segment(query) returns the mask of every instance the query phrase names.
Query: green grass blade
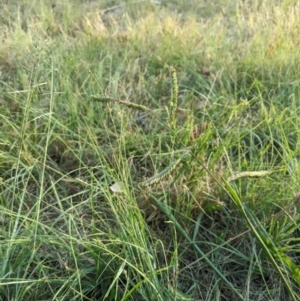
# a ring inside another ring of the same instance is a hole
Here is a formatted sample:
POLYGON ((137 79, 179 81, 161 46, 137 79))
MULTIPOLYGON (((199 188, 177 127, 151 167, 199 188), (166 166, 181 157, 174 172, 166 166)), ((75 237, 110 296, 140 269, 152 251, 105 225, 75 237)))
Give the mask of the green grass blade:
MULTIPOLYGON (((267 256, 276 270, 280 276, 288 291, 290 295, 293 300, 297 300, 295 295, 294 295, 293 291, 286 278, 283 274, 280 268, 275 259, 274 253, 278 253, 276 246, 272 242, 270 237, 267 238, 260 230, 256 228, 251 219, 248 215, 239 197, 234 189, 230 185, 226 180, 223 180, 227 191, 234 203, 237 207, 242 215, 245 219, 251 231, 261 245, 267 256)), ((292 271, 297 274, 297 278, 294 280, 298 280, 299 274, 298 267, 297 271, 293 265, 289 265, 290 267, 292 266, 292 271)), ((286 262, 286 256, 282 257, 286 262)))
POLYGON ((181 234, 195 249, 200 255, 203 259, 213 270, 228 286, 236 295, 240 300, 244 300, 244 298, 243 297, 233 285, 222 273, 211 261, 199 247, 194 241, 186 232, 170 211, 166 205, 162 202, 153 196, 153 198, 160 209, 174 225, 176 228, 181 234))

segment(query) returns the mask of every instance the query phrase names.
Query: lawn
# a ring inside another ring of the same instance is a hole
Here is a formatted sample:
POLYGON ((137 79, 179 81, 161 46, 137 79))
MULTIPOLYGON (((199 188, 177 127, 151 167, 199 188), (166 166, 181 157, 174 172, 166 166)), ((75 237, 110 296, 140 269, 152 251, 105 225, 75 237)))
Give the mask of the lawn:
POLYGON ((69 0, 1 0, 0 8, 0 301, 80 300, 135 301, 300 300, 300 189, 299 185, 300 117, 300 2, 291 0, 234 1, 230 0, 197 1, 69 0))

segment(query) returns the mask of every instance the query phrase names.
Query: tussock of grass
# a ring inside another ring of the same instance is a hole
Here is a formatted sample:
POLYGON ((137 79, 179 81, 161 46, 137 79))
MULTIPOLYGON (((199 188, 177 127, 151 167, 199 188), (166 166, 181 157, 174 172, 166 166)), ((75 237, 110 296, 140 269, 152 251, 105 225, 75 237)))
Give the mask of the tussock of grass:
POLYGON ((299 4, 288 1, 276 4, 267 0, 260 3, 210 3, 178 1, 173 3, 148 1, 106 3, 74 1, 24 1, 3 2, 0 6, 0 129, 0 295, 3 300, 254 300, 296 300, 299 293, 298 183, 300 176, 298 165, 299 150, 298 27, 299 4), (120 182, 121 188, 114 192, 109 187, 120 182))

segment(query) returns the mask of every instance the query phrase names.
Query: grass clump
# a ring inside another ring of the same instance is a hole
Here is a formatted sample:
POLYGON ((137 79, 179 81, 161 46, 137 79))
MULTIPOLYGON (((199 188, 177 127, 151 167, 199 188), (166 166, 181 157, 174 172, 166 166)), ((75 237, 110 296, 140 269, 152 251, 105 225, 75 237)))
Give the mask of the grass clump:
POLYGON ((193 10, 182 0, 172 4, 150 1, 116 3, 112 6, 106 2, 29 2, 25 1, 1 3, 0 95, 0 253, 0 295, 3 300, 289 300, 297 300, 299 293, 298 183, 299 179, 299 92, 297 81, 298 46, 295 31, 300 6, 296 3, 263 1, 259 4, 224 2, 224 6, 193 2, 193 10))

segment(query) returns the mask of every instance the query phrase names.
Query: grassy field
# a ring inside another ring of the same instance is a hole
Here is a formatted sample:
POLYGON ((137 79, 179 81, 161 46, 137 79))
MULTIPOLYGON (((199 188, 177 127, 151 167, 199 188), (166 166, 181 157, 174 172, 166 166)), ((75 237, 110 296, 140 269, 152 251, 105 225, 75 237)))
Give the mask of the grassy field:
POLYGON ((175 0, 171 1, 21 0, 1 0, 0 5, 0 285, 0 301, 43 300, 171 301, 216 300, 300 300, 300 192, 299 184, 300 124, 300 18, 300 1, 175 0))

